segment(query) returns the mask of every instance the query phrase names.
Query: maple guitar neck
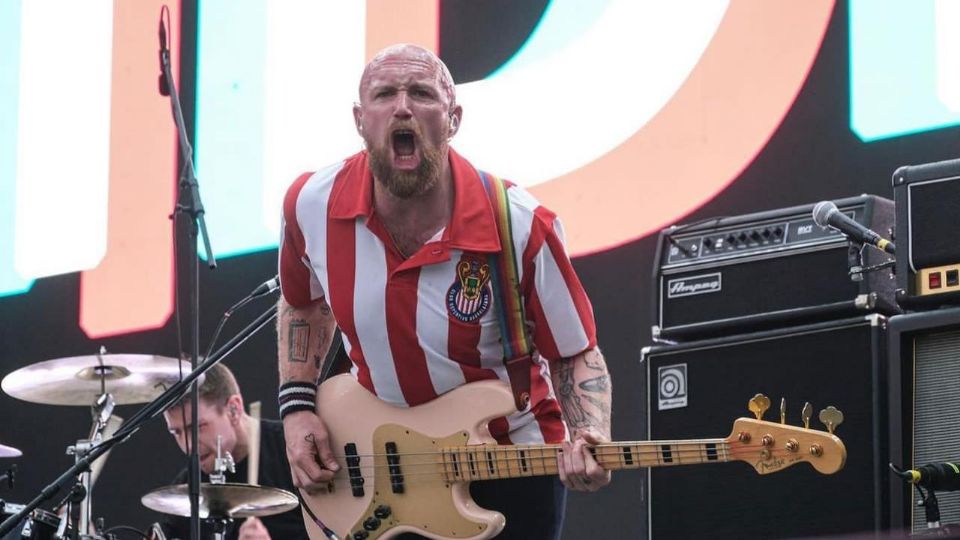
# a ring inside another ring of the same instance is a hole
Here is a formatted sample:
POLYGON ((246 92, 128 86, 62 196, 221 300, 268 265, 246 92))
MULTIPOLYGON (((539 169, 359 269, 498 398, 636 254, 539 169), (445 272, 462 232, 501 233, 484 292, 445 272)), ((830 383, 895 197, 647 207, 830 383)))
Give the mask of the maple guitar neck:
MULTIPOLYGON (((561 448, 559 444, 540 445, 482 446, 473 445, 444 448, 441 452, 441 465, 448 481, 472 481, 550 475, 558 475, 557 456, 561 448)), ((608 470, 637 469, 641 468, 731 461, 732 449, 725 439, 701 439, 678 441, 638 441, 607 443, 594 446, 590 450, 600 466, 608 470)))

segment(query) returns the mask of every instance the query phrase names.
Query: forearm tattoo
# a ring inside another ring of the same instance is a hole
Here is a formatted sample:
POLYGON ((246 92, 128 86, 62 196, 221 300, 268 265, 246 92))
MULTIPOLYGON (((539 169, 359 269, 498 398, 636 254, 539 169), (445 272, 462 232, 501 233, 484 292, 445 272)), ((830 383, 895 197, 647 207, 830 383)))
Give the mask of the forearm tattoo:
POLYGON ((583 356, 582 369, 597 372, 596 376, 578 381, 576 377, 577 359, 564 359, 556 363, 555 389, 564 419, 570 429, 575 432, 581 429, 593 427, 605 430, 610 425, 611 409, 609 400, 610 388, 610 380, 603 362, 598 353, 588 353, 583 356))
POLYGON ((579 383, 579 387, 584 390, 590 392, 595 392, 606 393, 609 389, 609 377, 606 375, 601 376, 586 380, 579 383))
POLYGON ((316 370, 320 370, 324 359, 324 351, 329 348, 329 335, 323 328, 319 333, 318 346, 313 358, 316 370))
POLYGON ((304 319, 295 319, 290 321, 288 335, 288 342, 289 346, 288 357, 288 361, 304 363, 307 362, 308 357, 310 326, 304 319))
POLYGON ((557 368, 557 377, 560 383, 556 389, 563 416, 568 426, 574 430, 596 424, 599 419, 586 408, 580 394, 576 390, 574 375, 574 365, 570 360, 564 359, 559 362, 557 368))

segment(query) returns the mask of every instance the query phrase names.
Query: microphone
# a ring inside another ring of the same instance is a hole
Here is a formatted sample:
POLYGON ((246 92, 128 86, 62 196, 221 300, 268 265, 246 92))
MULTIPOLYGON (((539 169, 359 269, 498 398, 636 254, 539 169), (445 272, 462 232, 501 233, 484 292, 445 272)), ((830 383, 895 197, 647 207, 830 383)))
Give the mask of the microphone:
POLYGON ((241 300, 229 308, 222 316, 212 336, 204 357, 209 357, 213 350, 214 346, 225 323, 232 315, 235 311, 256 299, 270 294, 276 291, 280 288, 279 274, 256 287, 253 291, 241 300))
POLYGON ((830 201, 822 201, 815 206, 812 213, 814 222, 822 228, 832 228, 842 233, 850 239, 873 246, 880 250, 891 254, 895 254, 895 244, 882 237, 877 233, 855 221, 845 214, 839 211, 836 205, 830 201))
POLYGON ((960 490, 960 467, 951 462, 944 462, 940 463, 932 463, 924 465, 915 470, 908 470, 903 473, 904 478, 911 483, 920 485, 934 491, 955 491, 960 490))
POLYGON ((279 275, 277 275, 272 278, 259 285, 257 288, 252 291, 248 297, 250 300, 262 297, 272 293, 279 289, 280 285, 279 279, 279 275))
POLYGON ((165 79, 165 72, 164 68, 165 60, 169 58, 169 51, 167 47, 167 34, 163 18, 163 9, 161 11, 158 27, 158 34, 160 46, 159 52, 160 68, 160 73, 158 79, 158 83, 159 93, 163 96, 170 96, 169 88, 165 79))

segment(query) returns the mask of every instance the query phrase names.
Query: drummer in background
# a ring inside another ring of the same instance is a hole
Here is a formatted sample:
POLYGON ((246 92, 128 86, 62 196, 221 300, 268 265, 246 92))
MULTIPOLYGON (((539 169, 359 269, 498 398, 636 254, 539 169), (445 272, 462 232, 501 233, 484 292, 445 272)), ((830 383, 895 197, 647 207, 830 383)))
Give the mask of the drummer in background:
MULTIPOLYGON (((202 473, 201 482, 208 483, 217 455, 217 435, 221 435, 221 451, 230 453, 236 463, 234 474, 226 470, 226 483, 247 483, 247 458, 249 454, 252 426, 256 420, 245 413, 244 402, 234 375, 225 365, 217 364, 205 374, 205 379, 199 390, 198 420, 199 456, 202 473)), ((262 486, 280 488, 296 494, 286 456, 282 422, 270 420, 260 420, 260 459, 257 483, 262 486)), ((227 539, 253 540, 272 539, 308 539, 300 509, 296 508, 287 512, 262 518, 249 517, 238 527, 235 522, 228 530, 227 539)), ((187 443, 191 427, 191 404, 188 396, 164 413, 168 429, 182 451, 187 452, 187 443)), ((166 515, 160 524, 168 539, 175 538, 186 539, 190 537, 189 519, 166 515)), ((184 468, 173 483, 182 484, 187 483, 187 472, 184 468)), ((212 528, 202 523, 202 538, 212 538, 212 528)))

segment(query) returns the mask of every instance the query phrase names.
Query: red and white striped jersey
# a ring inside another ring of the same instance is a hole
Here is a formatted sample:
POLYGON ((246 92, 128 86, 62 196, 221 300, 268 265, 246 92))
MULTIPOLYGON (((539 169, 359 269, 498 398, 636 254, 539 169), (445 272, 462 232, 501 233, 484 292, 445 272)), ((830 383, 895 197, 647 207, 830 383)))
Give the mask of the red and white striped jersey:
MULTIPOLYGON (((283 211, 283 230, 279 256, 281 287, 286 302, 299 308, 325 296, 343 334, 345 347, 353 365, 351 372, 362 385, 388 403, 409 406, 420 404, 470 381, 498 378, 508 382, 496 313, 497 307, 489 280, 488 254, 501 250, 492 206, 476 169, 451 149, 450 158, 455 194, 451 223, 407 259, 396 248, 373 208, 373 179, 365 151, 319 171, 300 176, 287 191, 283 211)), ((518 268, 528 324, 538 355, 531 369, 531 400, 529 409, 490 423, 491 433, 502 443, 553 443, 567 437, 551 384, 549 361, 578 354, 596 345, 593 310, 566 252, 559 220, 522 188, 507 183, 515 254, 522 254, 518 268)))

